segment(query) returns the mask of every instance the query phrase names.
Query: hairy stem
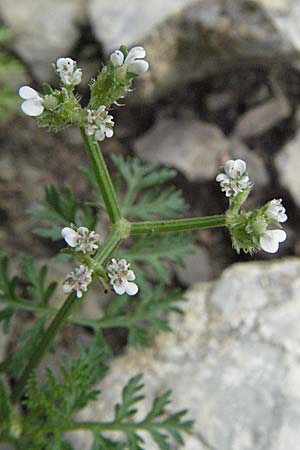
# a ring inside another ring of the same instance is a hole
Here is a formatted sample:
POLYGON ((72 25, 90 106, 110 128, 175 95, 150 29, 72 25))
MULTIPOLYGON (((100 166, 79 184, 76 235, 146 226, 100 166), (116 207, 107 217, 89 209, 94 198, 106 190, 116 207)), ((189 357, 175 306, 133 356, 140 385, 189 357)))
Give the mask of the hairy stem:
POLYGON ((180 219, 165 220, 155 221, 135 222, 131 222, 130 231, 131 235, 160 233, 171 232, 187 231, 225 226, 225 215, 215 215, 217 216, 198 217, 194 218, 180 219))
POLYGON ((12 395, 12 399, 15 403, 21 396, 27 383, 29 377, 33 370, 37 367, 54 340, 54 339, 58 332, 64 324, 67 318, 70 314, 75 302, 78 301, 75 293, 71 293, 66 300, 52 321, 48 328, 46 332, 41 338, 37 346, 32 353, 26 366, 20 378, 17 383, 12 395))
POLYGON ((100 148, 97 142, 88 137, 84 129, 85 128, 81 128, 81 133, 89 158, 91 167, 95 176, 97 183, 103 197, 104 202, 109 216, 112 223, 115 224, 122 217, 121 210, 111 179, 100 148))

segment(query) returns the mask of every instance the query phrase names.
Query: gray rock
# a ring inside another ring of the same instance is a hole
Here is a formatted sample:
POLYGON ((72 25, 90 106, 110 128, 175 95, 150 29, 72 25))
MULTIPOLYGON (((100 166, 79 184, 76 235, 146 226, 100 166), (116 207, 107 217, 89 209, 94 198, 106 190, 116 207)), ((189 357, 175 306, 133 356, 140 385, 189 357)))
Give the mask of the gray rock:
POLYGON ((278 172, 279 178, 280 183, 288 190, 297 206, 300 207, 300 197, 299 199, 300 181, 299 177, 300 169, 300 156, 299 152, 300 140, 300 129, 293 139, 285 145, 283 149, 278 153, 275 159, 275 165, 278 172))
POLYGON ((185 117, 174 119, 160 118, 157 122, 149 131, 135 141, 134 148, 139 157, 146 161, 154 161, 177 168, 191 181, 209 181, 214 179, 219 170, 220 165, 230 158, 240 158, 246 161, 248 165, 248 170, 254 183, 259 186, 265 186, 269 181, 269 177, 261 158, 252 151, 252 152, 239 140, 234 137, 228 139, 218 127, 212 124, 201 121, 195 118, 192 112, 186 112, 185 117))
POLYGON ((240 138, 247 138, 257 136, 267 131, 280 122, 290 116, 291 110, 289 103, 284 97, 279 97, 277 98, 273 98, 260 105, 252 108, 242 115, 239 119, 235 128, 234 133, 240 138))
POLYGON ((197 282, 210 280, 212 277, 212 269, 208 251, 202 246, 194 246, 194 253, 183 256, 185 267, 181 267, 177 265, 175 270, 178 278, 182 284, 189 286, 197 282))
POLYGON ((138 155, 143 159, 147 161, 156 161, 174 167, 183 172, 186 177, 191 181, 200 180, 205 181, 214 178, 220 165, 222 155, 228 148, 228 143, 220 130, 216 126, 194 119, 160 119, 153 128, 135 142, 135 149, 138 155))
MULTIPOLYGON (((300 438, 299 420, 300 416, 300 391, 299 331, 300 299, 299 294, 300 272, 300 259, 292 259, 271 263, 260 263, 256 262, 239 264, 230 267, 217 282, 210 284, 197 284, 186 293, 185 318, 171 317, 174 333, 157 336, 154 347, 141 352, 131 350, 114 361, 107 376, 98 386, 102 391, 101 400, 80 413, 80 420, 111 420, 114 401, 119 401, 121 388, 128 379, 139 371, 144 371, 147 400, 145 405, 141 404, 140 418, 145 413, 153 397, 168 387, 173 389, 173 409, 187 407, 190 411, 189 415, 195 419, 194 434, 186 439, 185 450, 281 450, 294 447, 300 438)), ((147 450, 157 448, 148 440, 146 446, 147 450)))
POLYGON ((146 85, 140 93, 145 99, 152 101, 154 95, 159 96, 192 80, 201 79, 228 69, 259 65, 266 68, 281 62, 287 67, 287 63, 299 64, 300 48, 300 33, 298 24, 300 19, 300 3, 294 0, 253 0, 236 2, 236 0, 203 0, 199 1, 179 0, 169 0, 162 2, 155 0, 150 3, 133 0, 127 1, 124 8, 122 0, 112 2, 108 1, 91 0, 89 6, 89 14, 94 33, 107 54, 122 43, 127 45, 142 44, 147 50, 151 68, 146 85))
POLYGON ((107 53, 119 47, 121 44, 128 45, 143 43, 146 36, 154 31, 157 26, 174 15, 180 14, 185 7, 194 3, 194 0, 166 0, 162 2, 159 0, 154 0, 151 2, 142 2, 138 0, 127 0, 125 7, 123 0, 117 0, 113 1, 107 0, 89 0, 88 12, 94 34, 99 41, 104 47, 107 53))
POLYGON ((51 65, 59 56, 70 56, 69 53, 73 48, 79 37, 79 26, 85 19, 84 0, 59 0, 43 1, 42 3, 38 0, 1 0, 0 5, 0 14, 5 24, 11 28, 14 33, 14 49, 24 62, 30 66, 32 72, 37 79, 41 81, 48 80, 53 71, 51 65))

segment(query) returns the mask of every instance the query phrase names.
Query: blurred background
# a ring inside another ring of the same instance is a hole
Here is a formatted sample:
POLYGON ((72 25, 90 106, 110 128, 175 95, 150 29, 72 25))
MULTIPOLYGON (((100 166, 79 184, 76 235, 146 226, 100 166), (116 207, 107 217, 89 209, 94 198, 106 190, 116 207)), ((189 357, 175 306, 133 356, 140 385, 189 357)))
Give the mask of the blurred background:
MULTIPOLYGON (((112 51, 121 45, 143 45, 147 51, 150 71, 135 83, 135 90, 125 99, 126 107, 116 107, 112 112, 116 122, 114 137, 105 141, 102 146, 106 159, 111 154, 136 155, 144 161, 155 161, 178 170, 175 183, 191 206, 189 215, 219 214, 226 209, 227 201, 215 181, 219 166, 228 159, 244 158, 255 187, 247 205, 253 209, 273 198, 282 198, 289 217, 286 227, 288 238, 275 256, 260 252, 252 257, 234 254, 226 229, 197 232, 195 254, 186 256, 186 269, 174 268, 171 276, 175 284, 188 288, 185 319, 173 319, 176 334, 157 337, 154 348, 141 353, 119 349, 107 382, 107 402, 119 394, 118 387, 134 372, 144 370, 150 394, 171 384, 177 405, 189 408, 196 421, 194 436, 187 438, 186 450, 269 450, 298 449, 300 440, 300 291, 299 230, 300 200, 300 0, 154 0, 147 2, 134 0, 1 0, 0 7, 0 146, 0 244, 11 255, 31 253, 42 261, 55 253, 54 245, 31 234, 37 221, 25 213, 43 193, 44 184, 55 183, 62 187, 69 183, 79 198, 86 199, 89 194, 85 179, 78 177, 78 167, 87 163, 78 130, 69 128, 55 135, 37 127, 35 121, 21 114, 14 94, 22 83, 39 90, 43 82, 55 83, 51 65, 58 57, 69 56, 76 60, 84 75, 79 91, 85 104, 88 100, 88 81, 94 76, 112 51)), ((86 417, 104 414, 104 402, 85 412, 86 417)), ((83 449, 86 437, 76 436, 73 444, 83 449)))

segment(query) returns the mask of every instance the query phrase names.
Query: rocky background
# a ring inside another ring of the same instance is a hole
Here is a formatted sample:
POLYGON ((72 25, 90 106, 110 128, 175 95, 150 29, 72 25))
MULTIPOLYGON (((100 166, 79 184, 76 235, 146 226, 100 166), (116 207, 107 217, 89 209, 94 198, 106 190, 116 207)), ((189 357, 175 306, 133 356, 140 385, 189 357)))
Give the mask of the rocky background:
MULTIPOLYGON (((172 383, 176 407, 189 407, 196 422, 194 435, 187 438, 186 450, 278 450, 298 448, 300 435, 300 329, 298 325, 300 316, 300 242, 299 238, 300 196, 300 4, 297 0, 155 0, 146 3, 136 0, 0 0, 1 21, 15 32, 9 50, 27 66, 28 80, 19 80, 38 88, 43 81, 54 82, 50 65, 60 56, 71 56, 83 68, 84 80, 80 92, 85 102, 88 94, 87 83, 110 53, 122 43, 129 46, 139 44, 146 48, 151 70, 136 85, 135 91, 126 98, 126 107, 112 111, 116 121, 114 137, 102 145, 106 157, 111 153, 134 154, 146 161, 155 161, 177 168, 178 175, 175 182, 191 206, 190 215, 218 214, 226 208, 226 200, 214 180, 220 164, 229 158, 245 159, 256 188, 248 203, 251 209, 272 198, 283 198, 289 217, 287 225, 288 239, 275 257, 260 253, 251 258, 233 253, 227 231, 216 230, 197 233, 196 252, 186 258, 186 270, 174 270, 174 281, 188 289, 185 321, 174 322, 175 335, 159 336, 153 349, 142 354, 128 351, 113 362, 111 372, 103 384, 108 384, 107 401, 111 403, 128 377, 143 369, 150 397, 172 383), (242 263, 222 270, 238 261, 242 263)), ((11 256, 30 252, 42 260, 54 254, 51 244, 32 235, 31 231, 36 222, 26 215, 26 211, 42 193, 44 184, 54 182, 61 186, 71 184, 79 198, 88 197, 87 186, 78 176, 78 167, 87 163, 79 134, 71 127, 56 136, 38 128, 32 119, 20 115, 0 125, 0 240, 11 256)), ((101 402, 85 413, 85 417, 105 416, 101 402)), ((79 449, 85 448, 87 436, 71 437, 79 449)), ((146 450, 155 449, 150 442, 146 450)))

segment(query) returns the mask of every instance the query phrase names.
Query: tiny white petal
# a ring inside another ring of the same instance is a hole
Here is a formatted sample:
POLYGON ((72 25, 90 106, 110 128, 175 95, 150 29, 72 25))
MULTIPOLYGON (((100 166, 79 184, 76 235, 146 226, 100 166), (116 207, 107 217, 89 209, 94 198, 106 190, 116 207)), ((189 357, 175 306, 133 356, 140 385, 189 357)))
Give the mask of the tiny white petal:
POLYGON ((110 56, 110 60, 115 68, 122 65, 124 61, 124 57, 123 53, 119 50, 115 50, 110 56))
POLYGON ((132 281, 135 280, 135 275, 133 271, 131 270, 129 270, 127 275, 127 279, 128 281, 132 281))
POLYGON ((68 245, 72 247, 76 247, 78 240, 78 234, 76 231, 69 227, 64 227, 61 232, 62 236, 68 245))
POLYGON ((21 108, 23 112, 27 115, 34 117, 38 116, 43 112, 44 108, 42 101, 40 98, 32 99, 25 100, 21 105, 21 108))
POLYGON ((133 60, 137 59, 141 59, 145 58, 146 54, 146 52, 144 48, 140 46, 136 46, 132 48, 131 48, 128 54, 125 59, 125 64, 130 64, 133 60))
POLYGON ((260 244, 262 249, 267 252, 271 253, 275 253, 278 251, 279 247, 279 243, 284 242, 286 239, 286 232, 282 230, 268 230, 261 236, 260 240, 260 244))
POLYGON ((217 175, 216 180, 217 182, 226 181, 224 180, 229 181, 229 179, 228 175, 224 174, 225 173, 221 173, 217 175))
POLYGON ((132 296, 137 294, 138 290, 138 286, 134 283, 130 282, 128 282, 126 286, 126 291, 127 295, 128 295, 132 296))
POLYGON ((126 289, 126 283, 119 284, 115 283, 114 282, 113 287, 114 291, 119 295, 123 295, 125 293, 126 289))
POLYGON ((109 128, 106 128, 106 133, 105 133, 107 138, 109 138, 113 136, 113 130, 109 128))
POLYGON ((26 100, 33 99, 39 99, 41 98, 37 92, 32 88, 28 86, 21 86, 19 90, 19 96, 24 99, 26 100))
POLYGON ((239 174, 240 177, 246 170, 246 165, 245 161, 239 159, 235 161, 234 167, 235 171, 239 174))
POLYGON ((100 129, 96 131, 94 135, 95 135, 95 139, 101 141, 105 139, 105 133, 100 129))
POLYGON ((143 60, 136 60, 128 65, 128 72, 138 75, 141 75, 145 73, 149 68, 149 64, 147 61, 143 60))
POLYGON ((73 289, 72 285, 71 285, 67 283, 66 283, 64 284, 63 285, 63 291, 65 294, 69 294, 73 289))

